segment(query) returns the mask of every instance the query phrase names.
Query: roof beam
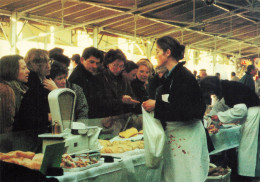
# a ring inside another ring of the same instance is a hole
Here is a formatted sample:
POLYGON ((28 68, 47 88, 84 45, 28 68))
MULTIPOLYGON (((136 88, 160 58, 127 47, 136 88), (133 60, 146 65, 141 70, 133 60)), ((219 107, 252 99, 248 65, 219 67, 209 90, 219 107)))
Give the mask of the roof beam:
MULTIPOLYGON (((45 16, 48 16, 53 14, 58 13, 63 10, 59 9, 55 10, 57 11, 53 11, 45 14, 45 16)), ((63 9, 66 10, 70 8, 72 8, 76 6, 78 6, 78 4, 72 4, 74 5, 67 6, 63 9)))
MULTIPOLYGON (((193 43, 193 45, 196 44, 204 45, 207 44, 212 44, 210 43, 214 41, 215 40, 209 41, 208 40, 213 38, 208 38, 210 39, 206 39, 193 43), (202 43, 200 42, 206 42, 204 43, 200 44, 202 43)), ((240 30, 251 26, 249 25, 244 27, 238 28, 232 31, 233 35, 233 37, 237 37, 237 36, 245 34, 244 32, 239 34, 234 35, 235 32, 240 32, 240 30)), ((230 32, 228 32, 224 34, 218 34, 220 35, 230 37, 230 32)))
MULTIPOLYGON (((3 7, 10 4, 10 0, 6 0, 5 2, 1 2, 0 8, 1 7, 3 7)), ((17 1, 20 1, 18 0, 12 0, 13 3, 17 1)), ((3 1, 4 0, 2 0, 2 1, 3 1)))
POLYGON ((106 7, 109 8, 115 8, 126 9, 131 10, 132 8, 133 7, 123 6, 110 4, 97 2, 90 2, 86 0, 72 0, 70 1, 75 1, 87 4, 89 4, 101 7, 102 8, 106 7))
POLYGON ((0 10, 0 15, 11 16, 12 12, 7 10, 1 9, 0 10))
MULTIPOLYGON (((23 15, 22 14, 21 18, 26 19, 37 22, 41 23, 48 22, 53 24, 57 24, 61 25, 62 23, 60 19, 51 18, 34 15, 29 14, 25 15, 27 14, 23 15), (44 22, 42 22, 43 20, 44 22)), ((69 21, 64 21, 63 24, 66 25, 70 25, 68 26, 74 25, 78 24, 77 23, 69 21)))
POLYGON ((255 12, 260 12, 260 8, 250 7, 245 6, 241 6, 229 3, 220 1, 218 0, 217 3, 218 4, 226 5, 229 6, 241 9, 244 9, 255 12))
MULTIPOLYGON (((164 7, 171 4, 176 3, 172 1, 165 1, 167 2, 163 2, 163 4, 161 4, 162 2, 159 4, 153 7, 154 6, 151 7, 147 10, 143 12, 138 13, 136 14, 140 16, 141 15, 157 9, 164 7)), ((114 24, 118 23, 118 21, 116 22, 112 22, 108 24, 105 24, 101 27, 110 26, 114 24)), ((124 21, 126 19, 120 19, 122 20, 118 20, 120 21, 124 21)))
POLYGON ((86 11, 87 10, 93 8, 93 6, 91 6, 87 8, 81 8, 80 10, 71 12, 72 13, 67 13, 63 16, 65 17, 70 16, 74 14, 75 14, 86 11))
MULTIPOLYGON (((95 23, 110 19, 127 14, 131 14, 136 11, 139 11, 143 9, 151 6, 152 5, 148 5, 140 8, 134 8, 131 10, 124 12, 119 13, 114 15, 111 15, 109 16, 96 19, 94 19, 94 20, 83 23, 77 24, 78 25, 73 25, 69 27, 63 28, 65 29, 55 31, 54 33, 61 32, 67 30, 75 29, 76 28, 81 27, 92 24, 93 23, 95 23)), ((34 36, 26 38, 26 40, 34 39, 36 37, 40 37, 38 36, 34 36)), ((40 35, 44 37, 45 36, 49 35, 54 32, 49 32, 42 35, 40 35)), ((153 3, 156 4, 158 3, 153 3)))
MULTIPOLYGON (((233 44, 229 44, 218 49, 224 49, 232 46, 238 43, 231 43, 233 44)), ((250 40, 258 39, 260 36, 259 34, 258 36, 250 38, 251 39, 246 39, 245 42, 252 41, 250 40)), ((260 45, 252 45, 255 47, 256 46, 257 47, 260 45)), ((245 45, 247 45, 246 43, 245 45)))
POLYGON ((45 2, 47 3, 43 3, 39 4, 39 1, 38 4, 40 5, 37 6, 35 6, 31 8, 27 8, 26 10, 18 12, 21 14, 27 13, 40 8, 46 6, 50 4, 52 4, 61 0, 52 0, 50 1, 45 2))

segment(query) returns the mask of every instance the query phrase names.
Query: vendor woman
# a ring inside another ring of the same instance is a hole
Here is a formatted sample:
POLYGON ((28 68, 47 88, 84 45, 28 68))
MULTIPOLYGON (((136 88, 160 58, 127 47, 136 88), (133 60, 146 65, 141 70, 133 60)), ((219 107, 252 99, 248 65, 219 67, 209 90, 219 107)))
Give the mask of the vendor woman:
POLYGON ((165 74, 166 80, 157 90, 156 100, 148 100, 142 103, 144 108, 147 112, 154 111, 154 117, 160 120, 162 124, 165 128, 165 132, 167 140, 165 145, 163 177, 165 182, 171 182, 169 181, 180 182, 187 181, 192 182, 205 181, 208 174, 209 158, 205 131, 201 121, 205 110, 205 105, 201 96, 199 86, 193 74, 183 66, 186 62, 179 62, 179 60, 183 59, 185 47, 176 40, 168 36, 157 39, 156 58, 158 62, 158 67, 165 66, 169 71, 166 76, 165 74))
MULTIPOLYGON (((239 121, 241 125, 241 134, 240 143, 238 149, 238 174, 242 176, 251 177, 260 177, 260 168, 259 164, 260 160, 259 153, 259 133, 260 111, 259 101, 258 97, 253 90, 241 83, 233 81, 224 80, 220 80, 216 77, 210 76, 205 78, 201 82, 201 90, 203 94, 205 100, 209 100, 211 94, 215 94, 220 101, 215 104, 209 114, 212 120, 223 123, 235 123, 239 121)), ((232 173, 236 171, 236 168, 232 168, 232 173)), ((234 157, 237 155, 233 152, 232 156, 234 157)))

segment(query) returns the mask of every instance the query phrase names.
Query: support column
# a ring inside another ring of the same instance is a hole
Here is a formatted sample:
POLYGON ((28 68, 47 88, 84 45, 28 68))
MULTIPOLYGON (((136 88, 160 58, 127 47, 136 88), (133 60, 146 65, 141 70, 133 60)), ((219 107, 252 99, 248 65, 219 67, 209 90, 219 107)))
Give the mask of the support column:
POLYGON ((212 69, 213 73, 214 75, 215 73, 216 65, 217 59, 216 61, 217 55, 217 44, 216 46, 217 37, 216 36, 214 37, 215 43, 215 47, 213 53, 213 71, 212 69))
POLYGON ((94 27, 93 32, 93 46, 96 48, 98 48, 98 27, 94 27))
POLYGON ((184 60, 187 62, 191 61, 189 59, 189 55, 190 45, 186 45, 185 47, 184 58, 184 60))
POLYGON ((146 55, 149 60, 151 59, 151 54, 154 43, 154 39, 152 38, 151 38, 147 40, 146 43, 146 55))
POLYGON ((17 12, 13 12, 10 19, 10 38, 11 46, 10 53, 13 54, 17 54, 17 50, 16 46, 17 40, 17 23, 18 19, 17 16, 17 12))

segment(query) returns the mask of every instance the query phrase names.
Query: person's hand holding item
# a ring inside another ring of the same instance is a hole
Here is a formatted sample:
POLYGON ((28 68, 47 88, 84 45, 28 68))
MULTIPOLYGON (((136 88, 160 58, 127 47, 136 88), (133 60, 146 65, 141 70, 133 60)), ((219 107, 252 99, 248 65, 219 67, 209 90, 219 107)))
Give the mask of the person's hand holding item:
POLYGON ((114 121, 113 117, 109 116, 111 117, 107 117, 101 120, 102 125, 106 128, 109 128, 113 125, 114 121))
POLYGON ((154 100, 148 99, 150 100, 148 100, 144 102, 143 101, 143 105, 142 103, 144 109, 148 112, 150 112, 154 110, 156 101, 154 100))
POLYGON ((139 101, 135 100, 131 97, 128 95, 123 95, 122 100, 123 103, 128 104, 136 104, 141 103, 139 101))
POLYGON ((219 119, 217 115, 213 115, 212 117, 211 115, 211 119, 214 121, 219 121, 219 119))
POLYGON ((54 90, 58 88, 54 81, 51 79, 44 79, 42 83, 43 83, 44 87, 45 88, 49 90, 50 91, 54 90))

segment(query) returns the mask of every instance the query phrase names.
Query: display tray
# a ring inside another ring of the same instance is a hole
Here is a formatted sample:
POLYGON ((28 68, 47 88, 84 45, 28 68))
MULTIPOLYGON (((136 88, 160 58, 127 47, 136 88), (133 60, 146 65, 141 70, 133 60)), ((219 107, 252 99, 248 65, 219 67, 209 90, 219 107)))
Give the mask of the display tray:
POLYGON ((64 154, 62 157, 61 167, 63 167, 63 170, 66 172, 73 172, 85 170, 94 167, 96 167, 102 164, 104 162, 100 160, 100 153, 98 152, 94 153, 80 154, 68 155, 70 154, 64 154))
POLYGON ((95 167, 102 165, 104 162, 105 161, 102 160, 98 161, 98 162, 94 164, 90 164, 85 167, 81 167, 71 168, 63 168, 64 172, 76 172, 85 170, 95 167))
POLYGON ((143 134, 136 134, 138 135, 128 138, 122 138, 118 136, 115 137, 110 140, 110 142, 117 141, 123 141, 127 140, 134 141, 143 140, 143 134))
POLYGON ((144 149, 137 149, 129 151, 122 153, 101 153, 102 156, 111 156, 116 158, 120 158, 130 156, 143 154, 144 153, 144 149))
POLYGON ((68 165, 66 165, 63 166, 63 168, 65 172, 75 172, 84 170, 89 169, 93 167, 96 167, 102 164, 103 162, 104 161, 100 160, 100 153, 95 153, 91 154, 85 154, 67 155, 63 156, 62 163, 64 164, 66 164, 64 163, 72 165, 69 168, 68 165), (66 167, 64 167, 64 166, 68 166, 66 167), (65 161, 67 162, 64 162, 65 161))

